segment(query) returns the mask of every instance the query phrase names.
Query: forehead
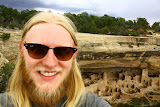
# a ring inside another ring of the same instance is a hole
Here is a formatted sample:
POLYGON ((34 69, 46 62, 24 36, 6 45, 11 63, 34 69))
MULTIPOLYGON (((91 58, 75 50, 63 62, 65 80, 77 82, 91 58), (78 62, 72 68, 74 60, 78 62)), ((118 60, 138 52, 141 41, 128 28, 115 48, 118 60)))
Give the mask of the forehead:
POLYGON ((35 43, 44 44, 50 46, 73 46, 73 40, 69 32, 63 27, 59 25, 52 23, 42 23, 35 25, 27 32, 25 40, 28 43, 35 43))

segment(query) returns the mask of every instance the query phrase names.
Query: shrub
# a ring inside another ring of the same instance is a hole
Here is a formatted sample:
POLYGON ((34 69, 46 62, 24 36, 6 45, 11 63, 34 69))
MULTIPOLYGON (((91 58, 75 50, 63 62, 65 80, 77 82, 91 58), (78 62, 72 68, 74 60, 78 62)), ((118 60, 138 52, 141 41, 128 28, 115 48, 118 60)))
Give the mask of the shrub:
POLYGON ((6 25, 2 25, 3 29, 4 28, 8 27, 6 25))
POLYGON ((110 33, 108 34, 110 35, 118 35, 118 32, 112 32, 110 33))
POLYGON ((140 45, 144 45, 144 43, 142 43, 138 42, 137 44, 138 48, 140 45))
POLYGON ((133 31, 131 32, 127 30, 123 32, 123 35, 126 36, 139 36, 141 34, 137 31, 133 31))
POLYGON ((149 101, 144 97, 140 97, 142 98, 133 98, 132 100, 132 104, 138 106, 139 105, 140 106, 142 104, 149 105, 149 101))
POLYGON ((140 34, 141 33, 134 31, 136 32, 131 32, 131 36, 139 36, 140 34))
POLYGON ((149 92, 151 93, 148 94, 153 95, 160 95, 160 93, 149 92))
POLYGON ((7 26, 11 29, 15 29, 13 28, 18 27, 14 24, 10 24, 7 26))
POLYGON ((0 93, 4 91, 5 91, 6 86, 8 82, 8 80, 10 77, 15 67, 15 64, 12 62, 7 62, 9 63, 5 63, 3 67, 2 65, 2 68, 0 70, 0 78, 1 76, 0 83, 0 93))
POLYGON ((148 93, 151 95, 155 95, 155 93, 153 92, 148 93))
POLYGON ((2 36, 2 40, 4 41, 10 38, 10 34, 8 33, 3 33, 2 36))
POLYGON ((149 35, 152 35, 152 32, 148 32, 149 35))
POLYGON ((126 103, 124 104, 125 103, 120 103, 116 106, 119 107, 134 107, 134 105, 130 105, 126 103))
POLYGON ((153 105, 156 107, 160 107, 160 103, 155 104, 157 105, 153 105))
POLYGON ((125 36, 129 36, 130 34, 130 32, 128 31, 124 31, 123 35, 125 36))
POLYGON ((133 48, 133 45, 129 44, 129 48, 133 48))
POLYGON ((138 29, 138 31, 140 34, 144 34, 145 33, 144 29, 140 29, 142 28, 138 29))
POLYGON ((109 30, 107 26, 104 27, 100 29, 99 30, 99 34, 108 34, 109 32, 109 30))

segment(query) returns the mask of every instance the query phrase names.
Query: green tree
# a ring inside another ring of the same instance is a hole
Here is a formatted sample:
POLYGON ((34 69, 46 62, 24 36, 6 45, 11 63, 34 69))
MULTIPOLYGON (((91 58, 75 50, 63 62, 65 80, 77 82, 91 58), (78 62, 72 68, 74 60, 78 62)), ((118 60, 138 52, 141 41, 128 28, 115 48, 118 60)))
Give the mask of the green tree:
POLYGON ((118 27, 119 26, 123 26, 124 28, 125 24, 125 19, 120 17, 118 17, 116 22, 117 22, 118 27))
POLYGON ((111 26, 109 30, 111 35, 118 35, 119 33, 119 29, 120 31, 119 26, 111 26))
POLYGON ((76 25, 78 32, 79 30, 79 23, 77 17, 77 15, 75 14, 68 13, 64 13, 65 16, 72 20, 72 22, 76 25))
POLYGON ((106 26, 100 29, 99 30, 99 34, 108 34, 109 33, 109 29, 108 26, 106 26))
POLYGON ((82 12, 81 15, 86 18, 88 19, 89 18, 89 14, 86 12, 82 12))
POLYGON ((22 11, 21 11, 20 15, 20 19, 22 24, 26 23, 31 17, 37 13, 37 11, 35 10, 31 10, 31 11, 27 9, 22 11))
POLYGON ((10 13, 8 8, 6 6, 2 5, 0 5, 1 19, 3 18, 3 21, 1 21, 1 25, 7 25, 7 22, 11 20, 13 18, 10 17, 10 13))
POLYGON ((111 27, 115 25, 117 25, 116 22, 116 18, 115 17, 111 17, 106 15, 104 17, 105 25, 109 27, 111 27))
POLYGON ((157 32, 160 32, 160 22, 155 22, 152 26, 151 28, 157 32))
MULTIPOLYGON (((145 31, 142 33, 144 33, 150 28, 149 24, 145 18, 137 18, 137 20, 130 20, 126 21, 125 19, 121 17, 116 18, 105 14, 106 15, 98 17, 100 16, 91 15, 86 12, 82 12, 82 13, 77 15, 75 14, 69 13, 65 13, 64 15, 70 18, 76 26, 78 30, 78 32, 90 33, 109 34, 117 35, 121 35, 125 34, 126 35, 130 34, 134 35, 138 35, 139 31, 145 31), (129 31, 130 31, 132 32, 128 32, 129 31), (132 31, 131 30, 132 28, 132 31)), ((19 12, 15 9, 9 8, 3 5, 0 5, 0 25, 4 27, 8 26, 8 27, 12 28, 16 27, 20 28, 38 11, 35 10, 29 10, 27 9, 20 12, 19 12)), ((160 29, 159 22, 155 22, 152 26, 152 30, 153 28, 156 32, 160 32, 160 29)))
POLYGON ((89 25, 90 29, 89 27, 89 33, 98 34, 98 29, 94 21, 95 20, 90 20, 90 27, 89 25))
POLYGON ((92 15, 91 14, 92 19, 90 20, 94 20, 95 23, 98 29, 100 29, 104 27, 105 27, 105 22, 103 17, 99 17, 92 15))
POLYGON ((149 27, 149 22, 148 24, 147 19, 143 18, 137 18, 137 21, 135 25, 136 30, 141 29, 142 29, 146 31, 149 27))
POLYGON ((20 28, 21 26, 21 24, 19 22, 20 18, 20 14, 17 9, 14 9, 12 13, 13 19, 11 24, 15 25, 15 26, 20 28))
POLYGON ((127 29, 133 29, 134 23, 132 20, 128 20, 127 22, 126 20, 126 26, 125 24, 126 28, 127 29))

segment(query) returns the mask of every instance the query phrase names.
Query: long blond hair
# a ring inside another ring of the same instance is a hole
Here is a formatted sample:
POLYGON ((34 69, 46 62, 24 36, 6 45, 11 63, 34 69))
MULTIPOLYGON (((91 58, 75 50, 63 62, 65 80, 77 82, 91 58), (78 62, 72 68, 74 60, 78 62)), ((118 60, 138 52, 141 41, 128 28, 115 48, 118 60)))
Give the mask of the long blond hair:
MULTIPOLYGON (((9 85, 8 86, 8 90, 10 94, 10 97, 15 107, 30 107, 31 105, 31 103, 27 95, 27 91, 23 84, 23 70, 25 65, 24 63, 24 59, 23 57, 19 55, 18 58, 18 60, 14 71, 10 79, 9 85)), ((39 23, 49 23, 53 21, 54 20, 56 25, 57 24, 63 26, 70 34, 74 42, 74 46, 78 47, 78 44, 75 36, 77 31, 75 26, 71 20, 64 16, 59 14, 55 14, 44 12, 40 12, 34 16, 25 24, 22 35, 21 41, 24 41, 26 34, 30 29, 33 26, 39 23)), ((70 85, 70 89, 66 94, 67 98, 65 103, 66 107, 74 107, 78 106, 79 103, 84 101, 85 97, 85 91, 84 84, 82 80, 81 74, 78 67, 77 62, 78 61, 74 60, 71 69, 72 73, 70 85)))

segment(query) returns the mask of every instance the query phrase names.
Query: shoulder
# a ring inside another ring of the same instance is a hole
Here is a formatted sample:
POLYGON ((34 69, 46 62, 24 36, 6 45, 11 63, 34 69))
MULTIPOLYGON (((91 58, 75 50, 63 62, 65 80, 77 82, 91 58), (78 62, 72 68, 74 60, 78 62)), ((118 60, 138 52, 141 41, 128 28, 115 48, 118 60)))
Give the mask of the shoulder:
POLYGON ((0 93, 0 107, 13 107, 13 105, 12 105, 10 100, 9 97, 8 93, 0 93))
POLYGON ((105 99, 98 96, 95 94, 90 93, 86 94, 86 99, 82 105, 81 107, 111 107, 111 106, 105 99))
POLYGON ((8 95, 7 93, 0 93, 0 102, 5 101, 8 95))

